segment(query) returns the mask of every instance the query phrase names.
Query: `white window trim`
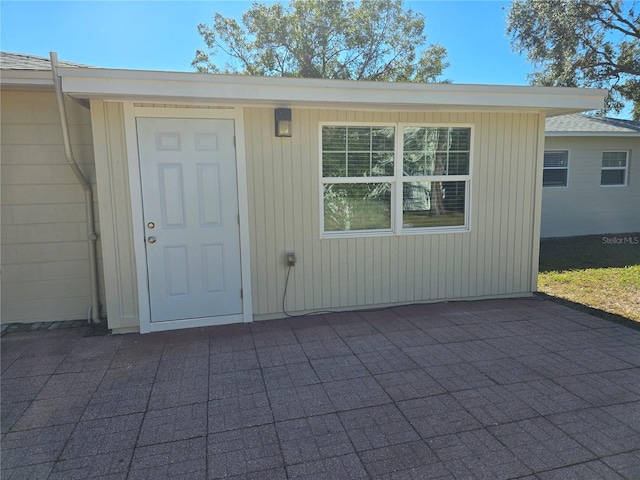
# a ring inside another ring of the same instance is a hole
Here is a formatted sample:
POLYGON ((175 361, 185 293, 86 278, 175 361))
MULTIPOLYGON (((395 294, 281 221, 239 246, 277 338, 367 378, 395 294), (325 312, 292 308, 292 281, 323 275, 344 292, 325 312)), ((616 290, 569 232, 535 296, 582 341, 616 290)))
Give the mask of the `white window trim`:
POLYGON ((601 164, 600 172, 602 173, 603 170, 624 170, 624 183, 618 184, 603 185, 601 177, 600 178, 600 187, 605 188, 617 188, 624 187, 628 186, 629 167, 630 159, 630 150, 604 150, 600 159, 600 166, 601 164), (625 153, 626 157, 625 167, 603 167, 602 165, 603 157, 605 153, 625 153))
POLYGON ((571 153, 569 149, 551 149, 547 150, 543 150, 545 154, 549 152, 567 152, 567 167, 545 167, 543 164, 543 188, 568 188, 569 184, 570 172, 570 166, 571 160, 570 162, 571 153), (544 185, 544 170, 566 170, 567 173, 566 178, 566 185, 544 185))
POLYGON ((319 207, 320 211, 319 220, 320 239, 374 237, 458 233, 470 233, 471 215, 470 217, 472 188, 474 136, 475 129, 473 124, 450 123, 446 122, 437 123, 338 121, 324 121, 318 123, 318 137, 319 159, 318 165, 319 183, 319 207), (323 177, 322 148, 322 130, 323 126, 339 126, 392 127, 395 131, 394 166, 394 177, 323 177), (469 175, 403 177, 402 173, 403 143, 404 127, 470 128, 469 175), (391 229, 386 229, 328 232, 324 231, 324 185, 339 183, 371 183, 372 178, 376 178, 374 183, 391 183, 391 229), (405 182, 418 182, 421 181, 465 181, 465 205, 464 224, 460 226, 451 226, 412 228, 404 228, 402 224, 403 213, 402 194, 402 189, 396 186, 405 182))

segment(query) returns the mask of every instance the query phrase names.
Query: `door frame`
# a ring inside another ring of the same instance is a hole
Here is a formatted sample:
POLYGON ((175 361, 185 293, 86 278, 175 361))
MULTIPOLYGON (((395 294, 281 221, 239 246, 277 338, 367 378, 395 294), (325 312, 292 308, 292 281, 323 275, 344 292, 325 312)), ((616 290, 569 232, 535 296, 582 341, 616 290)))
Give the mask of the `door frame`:
POLYGON ((236 106, 217 106, 209 108, 200 108, 140 106, 127 101, 123 105, 124 115, 124 130, 127 155, 131 201, 132 228, 137 286, 137 297, 140 331, 142 333, 243 322, 253 321, 251 286, 247 175, 243 108, 236 106), (242 298, 242 313, 238 316, 221 316, 151 323, 150 298, 142 201, 142 191, 136 122, 136 118, 216 119, 229 119, 234 121, 237 189, 240 230, 240 259, 242 298))

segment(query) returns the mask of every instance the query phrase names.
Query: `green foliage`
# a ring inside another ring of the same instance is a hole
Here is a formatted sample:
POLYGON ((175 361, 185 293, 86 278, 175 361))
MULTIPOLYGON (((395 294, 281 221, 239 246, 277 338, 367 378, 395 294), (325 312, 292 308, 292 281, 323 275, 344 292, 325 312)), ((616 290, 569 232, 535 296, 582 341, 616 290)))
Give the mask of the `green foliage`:
POLYGON ((212 25, 200 24, 198 29, 209 51, 198 50, 192 64, 199 72, 337 79, 390 81, 437 82, 447 65, 445 48, 437 44, 425 47, 426 37, 424 33, 425 24, 423 15, 403 8, 403 0, 362 0, 358 2, 339 0, 291 0, 290 5, 253 3, 250 9, 243 14, 241 23, 216 13, 212 25), (220 51, 231 59, 222 69, 211 60, 220 51))
POLYGON ((507 15, 507 31, 515 51, 527 54, 529 60, 535 63, 536 69, 531 76, 532 84, 550 86, 582 86, 608 88, 610 92, 605 105, 605 111, 619 112, 624 106, 624 101, 632 101, 634 106, 633 118, 640 121, 640 8, 637 0, 624 2, 620 0, 514 0, 507 15))

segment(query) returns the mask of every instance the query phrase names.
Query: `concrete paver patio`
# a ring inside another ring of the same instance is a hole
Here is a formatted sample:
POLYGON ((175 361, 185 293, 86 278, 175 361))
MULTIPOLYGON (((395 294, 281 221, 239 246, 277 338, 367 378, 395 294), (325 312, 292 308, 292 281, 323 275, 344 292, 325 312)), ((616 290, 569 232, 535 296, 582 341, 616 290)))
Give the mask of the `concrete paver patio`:
POLYGON ((295 479, 393 479, 532 478, 547 479, 640 479, 640 331, 535 298, 409 306, 376 311, 327 315, 141 335, 84 337, 85 328, 7 334, 1 339, 2 369, 2 479, 295 479))

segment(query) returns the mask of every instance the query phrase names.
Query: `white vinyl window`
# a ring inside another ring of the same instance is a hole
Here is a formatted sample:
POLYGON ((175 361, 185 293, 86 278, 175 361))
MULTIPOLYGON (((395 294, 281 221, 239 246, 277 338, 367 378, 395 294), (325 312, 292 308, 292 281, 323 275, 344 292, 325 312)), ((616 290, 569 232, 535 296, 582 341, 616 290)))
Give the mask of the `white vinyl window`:
POLYGON ((627 185, 628 151, 609 151, 607 152, 603 152, 602 158, 601 177, 601 186, 623 186, 627 185))
POLYGON ((565 150, 558 150, 554 151, 544 151, 543 187, 566 187, 568 183, 568 162, 569 152, 565 150))
POLYGON ((422 233, 438 231, 468 231, 471 142, 471 126, 433 126, 396 124, 378 125, 344 124, 324 124, 320 126, 321 140, 321 181, 322 231, 324 237, 347 235, 422 233))

